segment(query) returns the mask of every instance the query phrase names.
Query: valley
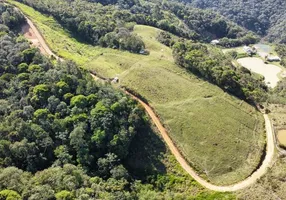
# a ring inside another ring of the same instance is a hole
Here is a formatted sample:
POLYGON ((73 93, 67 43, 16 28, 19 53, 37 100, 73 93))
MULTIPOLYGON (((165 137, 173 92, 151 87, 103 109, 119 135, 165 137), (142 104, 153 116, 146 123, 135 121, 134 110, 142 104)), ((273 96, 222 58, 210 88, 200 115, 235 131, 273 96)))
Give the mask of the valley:
MULTIPOLYGON (((223 185, 229 185, 237 182, 249 176, 249 173, 254 170, 256 166, 260 161, 259 159, 264 147, 263 140, 263 120, 261 115, 253 108, 235 98, 225 94, 221 95, 223 92, 207 83, 197 79, 173 64, 171 50, 155 40, 156 34, 159 30, 150 27, 142 26, 136 26, 134 32, 141 36, 146 44, 146 48, 150 51, 150 56, 130 55, 135 59, 129 64, 125 62, 124 57, 120 58, 121 52, 112 49, 110 54, 107 49, 102 49, 95 47, 93 51, 99 51, 97 57, 88 64, 83 66, 90 70, 94 70, 101 76, 113 77, 118 76, 120 81, 121 86, 126 87, 148 99, 149 104, 154 107, 156 112, 167 128, 170 135, 188 162, 199 171, 201 175, 216 184, 223 185), (224 134, 224 137, 214 137, 213 132, 220 134, 224 134), (247 135, 248 132, 253 132, 253 136, 251 140, 247 135), (117 55, 116 63, 113 62, 114 58, 113 50, 117 55), (241 145, 241 147, 231 147, 233 143, 241 145), (238 121, 248 118, 243 124, 238 121), (118 70, 113 72, 117 68, 123 70, 120 74, 118 70), (107 65, 104 65, 101 57, 103 57, 107 65), (248 147, 251 154, 244 149, 248 147), (101 71, 102 67, 109 72, 101 71), (227 169, 233 169, 226 174, 227 169), (234 160, 233 154, 238 155, 234 160), (221 153, 222 148, 226 153, 221 153), (134 57, 140 57, 137 61, 134 57), (213 96, 207 99, 206 96, 213 96), (204 136, 199 135, 204 132, 204 136), (121 65, 126 66, 122 69, 121 65), (174 119, 173 120, 173 116, 178 116, 174 119), (210 159, 216 157, 216 160, 210 159), (238 153, 238 149, 242 151, 238 153), (220 160, 224 160, 223 164, 220 160), (255 145, 250 143, 255 142, 255 145)), ((77 43, 74 45, 68 44, 73 42, 69 37, 62 35, 56 37, 52 35, 52 31, 44 32, 50 29, 44 23, 35 21, 38 27, 44 27, 42 33, 47 39, 49 46, 56 46, 54 52, 61 51, 62 49, 57 50, 59 42, 54 41, 58 38, 67 42, 68 45, 73 48, 83 44, 77 43)), ((38 13, 28 8, 22 11, 31 11, 27 14, 38 13)), ((44 19, 43 15, 35 19, 44 19)), ((69 57, 61 56, 67 60, 69 57)), ((71 53, 74 51, 63 50, 71 53)), ((57 31, 58 34, 64 31, 57 31)), ((73 59, 76 63, 78 59, 73 59)), ((128 58, 127 62, 131 62, 128 58)))
MULTIPOLYGON (((163 1, 110 1, 98 0, 92 1, 6 0, 0 3, 0 86, 0 198, 29 200, 62 199, 142 199, 239 200, 273 200, 286 198, 283 192, 285 185, 285 132, 286 128, 285 117, 286 89, 285 85, 286 47, 283 43, 284 34, 273 40, 277 33, 274 29, 281 25, 272 17, 273 27, 262 21, 254 29, 250 23, 239 23, 219 6, 226 4, 223 0, 217 0, 218 12, 207 10, 215 5, 207 0, 202 2, 194 1, 184 4, 177 0, 163 1), (268 32, 261 32, 262 24, 268 32), (16 175, 9 179, 11 173, 16 175)), ((268 0, 263 0, 262 8, 268 0)))

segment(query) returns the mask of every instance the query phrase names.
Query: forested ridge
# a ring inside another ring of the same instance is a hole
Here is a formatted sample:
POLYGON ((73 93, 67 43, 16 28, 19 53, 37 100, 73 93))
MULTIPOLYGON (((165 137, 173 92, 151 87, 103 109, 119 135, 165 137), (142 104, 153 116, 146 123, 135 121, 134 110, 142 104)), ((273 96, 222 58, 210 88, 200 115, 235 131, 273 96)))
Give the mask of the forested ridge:
POLYGON ((65 28, 78 37, 87 42, 95 45, 99 45, 106 47, 117 48, 137 53, 144 48, 144 44, 141 39, 132 33, 133 27, 135 23, 157 27, 181 37, 198 41, 204 41, 208 42, 217 38, 224 38, 234 46, 246 43, 250 40, 255 40, 258 38, 253 34, 248 32, 234 23, 214 12, 206 11, 185 5, 176 1, 140 1, 136 0, 124 1, 88 1, 84 0, 70 1, 66 0, 62 1, 40 0, 41 1, 25 0, 18 0, 41 12, 51 15, 61 23, 65 28))
POLYGON ((219 13, 231 20, 248 29, 253 31, 262 36, 267 36, 265 37, 271 42, 286 43, 286 36, 285 32, 286 28, 286 15, 285 11, 286 7, 286 2, 283 0, 182 0, 191 4, 191 6, 204 9, 210 9, 219 13))

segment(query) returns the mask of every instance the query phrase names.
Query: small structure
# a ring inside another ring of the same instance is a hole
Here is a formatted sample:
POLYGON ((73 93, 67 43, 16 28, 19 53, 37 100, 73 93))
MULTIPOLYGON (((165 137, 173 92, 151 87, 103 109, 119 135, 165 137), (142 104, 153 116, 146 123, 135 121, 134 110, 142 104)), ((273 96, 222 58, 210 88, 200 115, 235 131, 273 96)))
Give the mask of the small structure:
POLYGON ((119 82, 119 78, 117 77, 115 77, 111 82, 111 83, 115 83, 114 84, 119 82))
POLYGON ((216 45, 220 43, 220 41, 218 40, 212 40, 211 43, 212 45, 216 45))
POLYGON ((248 46, 244 46, 243 48, 246 53, 250 56, 257 53, 257 49, 254 47, 252 48, 248 46))
POLYGON ((266 60, 270 62, 280 62, 281 60, 281 58, 277 56, 267 56, 267 59, 266 60))
POLYGON ((143 49, 139 51, 139 54, 144 55, 149 55, 151 53, 147 50, 143 49))

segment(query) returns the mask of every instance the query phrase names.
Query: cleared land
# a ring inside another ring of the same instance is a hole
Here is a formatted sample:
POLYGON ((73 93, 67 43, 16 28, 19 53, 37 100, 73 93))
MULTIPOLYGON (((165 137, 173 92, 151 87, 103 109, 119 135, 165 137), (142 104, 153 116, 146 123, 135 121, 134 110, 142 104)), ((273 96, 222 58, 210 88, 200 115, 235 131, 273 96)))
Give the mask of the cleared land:
POLYGON ((279 75, 281 72, 282 71, 281 68, 275 65, 270 64, 266 64, 259 58, 252 57, 248 57, 246 58, 242 58, 237 60, 239 64, 240 64, 244 67, 254 72, 262 75, 265 77, 265 81, 267 85, 273 88, 276 86, 280 79, 279 80, 279 75))
POLYGON ((263 122, 262 115, 249 105, 225 93, 218 88, 206 82, 200 80, 175 65, 172 58, 171 50, 156 41, 155 37, 159 30, 144 26, 136 26, 135 30, 143 39, 151 52, 150 56, 142 56, 114 50, 95 47, 80 43, 74 39, 51 18, 34 11, 30 8, 17 3, 24 13, 31 17, 43 34, 51 48, 62 57, 73 60, 84 67, 94 69, 104 76, 113 77, 119 75, 121 84, 130 88, 147 98, 169 130, 172 138, 188 161, 211 182, 218 184, 230 184, 246 178, 257 167, 264 145, 263 122))
POLYGON ((267 56, 270 54, 274 53, 273 49, 270 45, 262 44, 256 44, 255 47, 257 48, 257 52, 260 57, 264 59, 266 55, 267 56))
POLYGON ((281 130, 279 131, 278 132, 277 137, 280 144, 284 146, 286 146, 286 130, 281 130))

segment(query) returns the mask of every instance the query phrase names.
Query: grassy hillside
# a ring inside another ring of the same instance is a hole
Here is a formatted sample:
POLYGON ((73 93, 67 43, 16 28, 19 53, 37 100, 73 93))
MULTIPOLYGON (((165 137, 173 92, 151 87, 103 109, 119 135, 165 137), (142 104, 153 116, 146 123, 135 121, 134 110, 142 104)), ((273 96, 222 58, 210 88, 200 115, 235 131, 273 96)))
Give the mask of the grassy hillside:
POLYGON ((41 31, 46 39, 52 50, 62 57, 73 60, 85 68, 93 69, 103 76, 110 77, 119 76, 120 84, 134 90, 146 98, 154 108, 169 131, 171 136, 186 158, 205 178, 216 184, 230 184, 246 178, 256 167, 260 159, 264 144, 263 117, 253 107, 225 93, 219 88, 197 78, 174 64, 171 50, 158 42, 154 39, 159 30, 151 27, 143 26, 135 26, 135 33, 141 36, 150 52, 149 56, 138 55, 111 49, 104 49, 84 44, 74 39, 53 19, 43 15, 24 5, 13 2, 27 15, 31 18, 41 31))

